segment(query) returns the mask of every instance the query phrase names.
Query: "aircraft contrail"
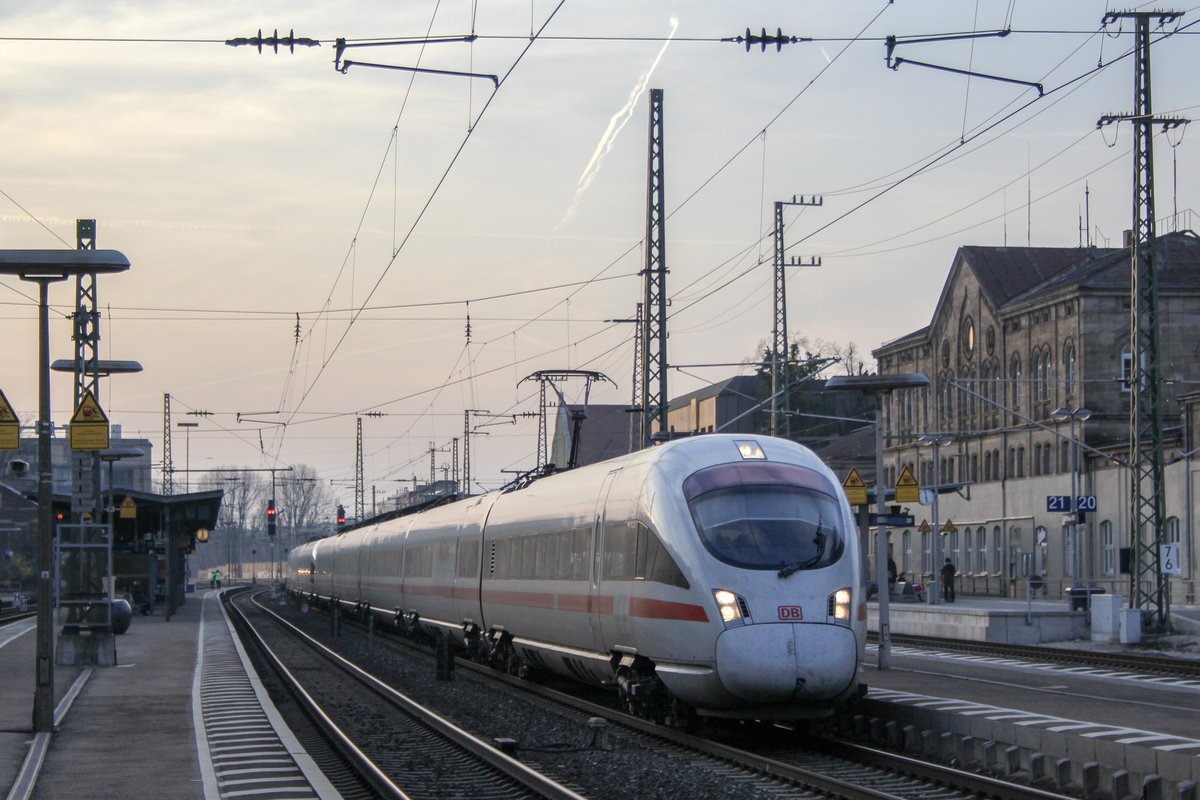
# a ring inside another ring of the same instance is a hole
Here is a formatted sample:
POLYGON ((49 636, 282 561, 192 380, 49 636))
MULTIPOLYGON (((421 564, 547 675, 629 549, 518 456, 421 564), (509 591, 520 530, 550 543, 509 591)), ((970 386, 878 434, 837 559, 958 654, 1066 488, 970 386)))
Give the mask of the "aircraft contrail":
POLYGON ((560 229, 570 221, 576 212, 579 201, 598 173, 604 158, 612 148, 617 137, 629 121, 638 102, 647 89, 651 77, 666 51, 678 28, 679 22, 678 18, 672 17, 670 21, 671 31, 647 72, 641 77, 632 89, 624 106, 612 116, 606 129, 578 181, 575 195, 565 215, 556 228, 560 229))

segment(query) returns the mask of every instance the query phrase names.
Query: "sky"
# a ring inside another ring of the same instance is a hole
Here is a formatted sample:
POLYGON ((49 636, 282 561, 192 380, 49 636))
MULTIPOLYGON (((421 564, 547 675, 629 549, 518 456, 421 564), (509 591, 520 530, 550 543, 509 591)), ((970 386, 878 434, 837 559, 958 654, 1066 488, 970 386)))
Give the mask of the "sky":
MULTIPOLYGON (((788 270, 789 333, 868 352, 927 324, 958 246, 1079 246, 1086 217, 1092 244, 1118 246, 1132 219, 1132 139, 1128 124, 1096 128, 1100 116, 1133 109, 1130 23, 1100 29, 1107 2, 808 0, 615 2, 611 1, 210 2, 48 0, 0 7, 0 249, 73 249, 76 218, 97 220, 97 247, 124 252, 132 269, 100 280, 101 358, 138 360, 143 373, 104 379, 100 403, 125 435, 149 438, 161 459, 164 395, 171 394, 172 420, 200 423, 172 436, 175 468, 313 466, 344 504, 352 504, 357 418, 362 416, 365 484, 381 498, 429 474, 431 444, 440 476, 467 409, 482 409, 470 456, 477 488, 495 488, 536 463, 536 370, 585 369, 610 377, 590 391, 592 403, 630 402, 633 329, 627 322, 640 298, 646 211, 648 89, 664 91, 669 393, 674 396, 742 372, 772 331, 772 205, 797 195, 822 197, 822 205, 784 210, 788 257, 820 259, 820 267, 788 270), (320 40, 320 46, 276 53, 223 43, 261 30, 320 40), (476 77, 333 65, 337 38, 356 43, 409 41, 403 45, 347 48, 344 60, 468 73, 476 77), (749 29, 813 39, 763 51, 721 40, 749 29), (997 76, 1003 81, 884 61, 889 34, 901 58, 997 76), (1004 30, 1011 35, 904 43, 904 39, 1004 30), (475 42, 418 42, 476 34, 475 42)), ((26 424, 37 417, 36 287, 0 279, 0 387, 26 424)), ((1153 110, 1159 116, 1197 115, 1200 6, 1181 6, 1182 19, 1159 32, 1152 48, 1153 110)), ((1183 129, 1156 137, 1156 217, 1195 229, 1198 139, 1183 129)), ((73 286, 52 287, 51 357, 70 358, 73 286)), ((54 376, 53 421, 64 425, 71 415, 71 376, 54 376)), ((581 399, 583 382, 564 385, 567 400, 581 399)))

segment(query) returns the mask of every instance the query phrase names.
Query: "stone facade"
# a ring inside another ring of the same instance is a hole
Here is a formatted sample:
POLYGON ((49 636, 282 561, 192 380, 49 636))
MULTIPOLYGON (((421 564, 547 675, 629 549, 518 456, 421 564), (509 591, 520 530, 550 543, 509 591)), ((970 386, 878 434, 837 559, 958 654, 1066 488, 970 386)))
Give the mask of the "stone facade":
MULTIPOLYGON (((922 372, 930 378, 929 388, 893 393, 885 406, 885 479, 891 487, 907 465, 923 486, 941 485, 936 522, 927 507, 910 508, 918 520, 940 528, 950 519, 956 531, 944 533, 943 548, 958 568, 960 591, 1023 596, 1033 575, 1052 596, 1071 584, 1076 556, 1071 529, 1047 496, 1071 496, 1073 471, 1081 494, 1097 497, 1097 508, 1079 528, 1079 579, 1128 595, 1129 577, 1119 573, 1119 549, 1130 546, 1132 473, 1128 465, 1131 386, 1121 379, 1130 366, 1130 263, 1127 249, 961 247, 958 251, 929 325, 874 350, 880 373, 922 372), (1074 420, 1054 420, 1057 409, 1081 412, 1074 420), (935 449, 918 441, 934 434, 943 441, 935 449), (1078 470, 1073 470, 1072 440, 1079 441, 1078 470)), ((1200 419, 1200 334, 1200 238, 1189 232, 1160 237, 1158 251, 1161 369, 1165 438, 1165 515, 1168 538, 1181 544, 1184 574, 1170 581, 1173 602, 1194 602, 1197 571, 1195 521, 1200 510, 1193 456, 1200 419)), ((932 577, 931 536, 919 528, 891 531, 891 550, 901 572, 932 577)))

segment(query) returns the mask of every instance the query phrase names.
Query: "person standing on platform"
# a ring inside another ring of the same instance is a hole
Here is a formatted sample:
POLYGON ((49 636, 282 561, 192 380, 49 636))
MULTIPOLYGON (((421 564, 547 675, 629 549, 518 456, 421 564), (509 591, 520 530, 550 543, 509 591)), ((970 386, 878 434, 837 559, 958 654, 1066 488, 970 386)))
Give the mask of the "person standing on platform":
POLYGON ((950 558, 946 558, 945 562, 940 571, 943 584, 943 598, 945 602, 954 602, 955 596, 954 582, 956 574, 956 569, 950 558))
POLYGON ((221 584, 221 574, 219 570, 214 570, 211 575, 210 581, 212 589, 220 588, 221 584))

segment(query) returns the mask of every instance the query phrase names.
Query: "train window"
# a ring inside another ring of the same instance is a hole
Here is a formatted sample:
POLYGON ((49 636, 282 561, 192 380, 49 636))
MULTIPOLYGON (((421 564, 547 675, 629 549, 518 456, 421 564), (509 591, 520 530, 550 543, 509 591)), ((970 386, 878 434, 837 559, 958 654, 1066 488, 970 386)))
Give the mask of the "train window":
POLYGON ((603 577, 607 580, 633 580, 635 573, 637 542, 637 531, 632 523, 608 523, 604 527, 603 554, 603 577))
POLYGON ((589 568, 591 560, 589 556, 590 546, 590 528, 581 528, 572 531, 572 579, 584 581, 589 579, 589 568))
POLYGON ((458 558, 456 575, 460 578, 466 578, 475 577, 478 572, 478 563, 479 551, 477 540, 461 539, 457 551, 458 558))
POLYGON ((687 588, 689 584, 657 535, 644 524, 635 522, 605 524, 603 548, 603 576, 605 580, 644 580, 687 588))
POLYGON ((687 589, 691 586, 657 535, 643 524, 638 523, 639 552, 638 577, 655 582, 687 589), (645 546, 641 545, 644 540, 645 546))
POLYGON ((743 482, 713 489, 689 497, 689 504, 696 527, 705 546, 716 558, 732 565, 752 569, 778 569, 789 566, 805 569, 821 568, 836 562, 844 551, 845 543, 841 525, 841 507, 831 495, 800 485, 743 482))

